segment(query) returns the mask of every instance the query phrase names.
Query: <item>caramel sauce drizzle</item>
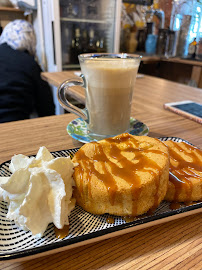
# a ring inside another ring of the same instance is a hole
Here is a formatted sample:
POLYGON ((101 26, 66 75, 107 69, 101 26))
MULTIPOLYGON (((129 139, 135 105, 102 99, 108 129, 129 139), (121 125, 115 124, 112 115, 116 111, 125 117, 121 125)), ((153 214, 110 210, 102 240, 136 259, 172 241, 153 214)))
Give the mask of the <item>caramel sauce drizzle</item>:
POLYGON ((180 146, 178 143, 172 142, 172 143, 179 152, 183 153, 193 161, 185 161, 183 157, 175 150, 170 147, 169 148, 170 160, 171 158, 170 166, 170 170, 174 176, 170 175, 169 179, 173 184, 175 187, 174 201, 177 201, 179 198, 179 193, 180 195, 182 189, 184 188, 186 192, 187 201, 191 201, 191 196, 193 188, 192 180, 190 179, 195 178, 200 178, 200 176, 197 172, 198 170, 198 172, 202 171, 202 159, 196 154, 202 155, 202 151, 182 141, 180 146), (181 145, 182 145, 186 148, 184 149, 181 145), (195 170, 197 171, 192 171, 195 170))
POLYGON ((172 210, 175 210, 180 208, 181 206, 182 205, 178 202, 174 202, 176 201, 170 203, 170 207, 168 207, 172 210))
POLYGON ((123 219, 124 221, 128 223, 128 222, 132 222, 132 221, 136 220, 136 217, 130 216, 124 216, 123 219))
POLYGON ((110 224, 114 224, 115 223, 115 219, 112 217, 108 217, 106 220, 107 223, 110 224))
POLYGON ((194 205, 201 202, 202 201, 196 201, 198 202, 190 201, 189 203, 189 201, 182 203, 173 201, 173 202, 170 203, 170 209, 175 210, 175 209, 179 209, 181 206, 181 205, 185 204, 183 205, 188 206, 194 205))
POLYGON ((141 180, 136 171, 148 172, 155 176, 156 180, 156 191, 154 204, 154 208, 158 205, 158 201, 159 175, 160 168, 158 164, 146 156, 145 153, 166 154, 159 150, 147 149, 139 147, 139 142, 135 138, 128 134, 128 136, 121 137, 115 138, 109 138, 105 140, 110 145, 106 148, 110 150, 109 151, 108 155, 110 159, 107 156, 102 145, 96 142, 94 143, 95 147, 93 158, 90 160, 81 149, 77 154, 77 158, 82 162, 83 168, 79 165, 80 179, 80 192, 82 193, 84 187, 83 182, 83 174, 84 170, 87 178, 89 196, 91 193, 90 189, 90 184, 92 175, 95 175, 99 180, 103 182, 107 189, 109 193, 110 202, 113 206, 115 199, 116 193, 118 188, 117 187, 116 182, 113 176, 114 175, 122 179, 130 185, 133 201, 133 205, 132 216, 136 216, 137 208, 137 201, 139 197, 141 190, 141 180), (134 159, 138 163, 134 163, 126 158, 123 154, 123 152, 134 153, 135 155, 134 159), (96 160, 101 164, 103 173, 98 172, 95 168, 96 160), (127 147, 123 149, 119 149, 118 145, 123 142, 124 142, 127 147), (113 163, 111 159, 115 160, 113 163))
POLYGON ((65 226, 61 229, 55 228, 57 227, 54 228, 55 232, 56 238, 61 239, 62 239, 69 235, 69 225, 63 225, 65 226))
POLYGON ((107 158, 106 154, 105 154, 101 145, 95 142, 96 147, 95 147, 93 159, 100 162, 102 166, 103 173, 99 173, 95 168, 94 161, 89 159, 85 154, 83 150, 80 149, 79 153, 78 151, 78 159, 82 161, 83 165, 83 167, 82 169, 80 165, 79 167, 80 171, 80 191, 82 195, 83 189, 83 175, 84 169, 85 167, 86 176, 88 184, 88 188, 87 193, 88 191, 90 196, 91 194, 91 186, 90 181, 91 183, 91 178, 93 174, 100 180, 104 183, 110 195, 112 205, 114 201, 114 197, 117 190, 117 186, 115 181, 108 169, 106 165, 106 161, 107 159, 109 164, 111 163, 107 158))

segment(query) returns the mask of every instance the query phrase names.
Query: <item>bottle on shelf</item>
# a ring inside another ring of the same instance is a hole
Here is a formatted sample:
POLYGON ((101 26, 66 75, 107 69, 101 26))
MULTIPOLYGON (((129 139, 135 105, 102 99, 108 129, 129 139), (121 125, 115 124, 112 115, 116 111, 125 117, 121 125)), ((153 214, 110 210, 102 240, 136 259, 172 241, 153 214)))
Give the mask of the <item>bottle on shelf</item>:
POLYGON ((89 19, 96 19, 98 16, 98 1, 96 0, 87 0, 87 12, 86 12, 89 19))
POLYGON ((196 55, 197 45, 196 38, 194 38, 194 39, 189 45, 188 52, 188 56, 193 59, 195 59, 196 55))
POLYGON ((161 28, 163 29, 159 29, 158 34, 156 49, 156 54, 159 56, 164 57, 166 56, 167 58, 167 52, 169 37, 169 29, 165 28, 161 28))
POLYGON ((68 27, 67 28, 65 24, 63 24, 61 25, 62 41, 62 64, 65 65, 69 64, 70 60, 69 50, 70 48, 70 31, 68 27))
POLYGON ((87 17, 86 2, 86 0, 80 0, 80 18, 82 19, 86 19, 87 17))
POLYGON ((107 47, 106 40, 104 34, 105 33, 101 33, 101 34, 97 40, 96 43, 97 52, 99 53, 103 53, 107 52, 107 47))
POLYGON ((86 27, 84 30, 83 28, 82 35, 82 53, 87 53, 88 49, 88 35, 86 27))
POLYGON ((96 42, 95 33, 93 28, 90 28, 89 32, 89 36, 88 45, 87 51, 90 53, 96 52, 97 50, 96 46, 96 42))
POLYGON ((123 30, 121 34, 120 47, 120 51, 123 52, 127 52, 129 47, 130 30, 130 26, 129 24, 125 24, 123 28, 123 30))
POLYGON ((145 52, 145 44, 147 36, 147 30, 144 25, 144 22, 142 21, 138 21, 140 22, 136 23, 137 27, 137 47, 136 51, 141 52, 145 52))
POLYGON ((67 1, 66 5, 67 5, 66 9, 66 13, 65 15, 69 18, 74 18, 79 16, 79 6, 80 8, 78 0, 70 0, 68 1, 67 1))
POLYGON ((138 43, 137 45, 136 33, 137 29, 136 30, 135 24, 132 28, 131 26, 129 39, 128 44, 128 48, 127 52, 130 53, 134 53, 136 51, 137 47, 138 43))
POLYGON ((72 40, 72 42, 70 52, 70 56, 71 64, 77 64, 79 63, 78 56, 82 51, 82 44, 81 39, 80 28, 77 26, 76 26, 72 40))
POLYGON ((145 44, 145 50, 146 54, 153 55, 156 53, 157 37, 157 35, 152 34, 148 34, 147 37, 145 44))

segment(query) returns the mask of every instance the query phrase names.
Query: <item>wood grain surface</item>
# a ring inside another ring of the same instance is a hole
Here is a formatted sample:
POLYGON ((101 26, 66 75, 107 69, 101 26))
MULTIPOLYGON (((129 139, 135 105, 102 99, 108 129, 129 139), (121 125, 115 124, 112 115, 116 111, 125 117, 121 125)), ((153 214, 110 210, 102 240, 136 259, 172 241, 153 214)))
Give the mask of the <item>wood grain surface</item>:
MULTIPOLYGON (((35 270, 48 269, 123 269, 129 269, 184 270, 194 269, 198 270, 202 269, 202 213, 200 213, 172 221, 113 238, 105 240, 52 255, 20 262, 10 261, 0 262, 0 269, 5 270, 18 270, 31 269, 35 270)), ((147 124, 150 129, 149 135, 153 137, 166 136, 175 136, 188 140, 197 146, 202 148, 202 125, 171 112, 163 109, 164 102, 171 102, 189 99, 202 103, 202 90, 197 89, 160 79, 145 76, 144 78, 137 79, 134 93, 132 109, 132 115, 147 124)), ((69 122, 78 116, 67 113, 67 114, 14 122, 8 123, 0 124, 0 161, 1 163, 11 158, 13 154, 35 154, 40 146, 44 145, 51 151, 73 148, 83 145, 69 136, 66 131, 66 127, 69 122)), ((64 72, 66 73, 52 74, 52 82, 57 78, 57 83, 59 84, 73 73, 64 72)), ((76 96, 76 90, 74 90, 74 96, 76 96)), ((80 93, 81 97, 85 93, 80 93)))

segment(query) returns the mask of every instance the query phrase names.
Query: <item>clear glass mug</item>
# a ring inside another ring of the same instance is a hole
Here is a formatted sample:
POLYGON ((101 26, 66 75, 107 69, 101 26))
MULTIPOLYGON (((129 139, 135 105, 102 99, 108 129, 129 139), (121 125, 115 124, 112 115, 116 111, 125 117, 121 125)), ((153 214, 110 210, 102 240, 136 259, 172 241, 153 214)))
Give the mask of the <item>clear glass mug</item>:
POLYGON ((106 54, 108 53, 101 54, 96 53, 92 54, 83 54, 79 55, 79 60, 82 74, 81 77, 68 79, 59 86, 58 91, 58 100, 63 108, 79 116, 86 122, 89 135, 99 139, 105 138, 117 135, 128 131, 130 124, 130 119, 132 98, 138 69, 140 64, 141 56, 125 54, 106 54), (79 86, 85 87, 85 97, 86 105, 84 110, 82 110, 70 103, 67 98, 68 89, 74 86, 79 86))

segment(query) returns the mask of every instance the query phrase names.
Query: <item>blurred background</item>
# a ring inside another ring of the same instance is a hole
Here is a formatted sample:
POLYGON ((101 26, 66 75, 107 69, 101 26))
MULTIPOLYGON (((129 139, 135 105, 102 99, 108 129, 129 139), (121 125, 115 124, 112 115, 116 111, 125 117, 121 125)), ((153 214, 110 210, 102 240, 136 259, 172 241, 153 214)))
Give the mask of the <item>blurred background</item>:
POLYGON ((37 60, 44 71, 52 72, 66 70, 79 69, 78 54, 90 52, 107 52, 141 54, 143 57, 139 72, 150 75, 164 78, 202 88, 202 79, 201 72, 202 50, 202 0, 42 0, 26 0, 22 1, 12 0, 0 0, 0 19, 1 31, 9 21, 19 18, 25 18, 34 24, 35 29, 37 36, 37 60))

